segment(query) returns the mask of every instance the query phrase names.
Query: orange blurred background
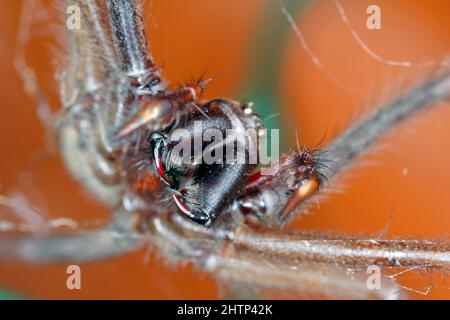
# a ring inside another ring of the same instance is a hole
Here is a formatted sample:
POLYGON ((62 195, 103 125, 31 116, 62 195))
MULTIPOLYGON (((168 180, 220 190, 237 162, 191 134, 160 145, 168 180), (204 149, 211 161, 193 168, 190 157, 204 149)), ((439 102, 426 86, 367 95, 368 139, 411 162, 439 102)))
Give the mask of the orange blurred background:
MULTIPOLYGON (((386 237, 446 238, 450 225, 450 165, 450 153, 448 149, 450 109, 448 104, 427 112, 401 126, 383 140, 383 148, 377 149, 366 158, 375 161, 352 170, 342 180, 343 192, 332 194, 308 214, 298 218, 291 227, 348 233, 373 234, 381 231, 391 217, 386 237)), ((282 134, 290 146, 295 146, 295 128, 299 129, 301 143, 314 147, 325 134, 324 145, 356 116, 399 93, 410 80, 419 79, 433 70, 416 66, 405 68, 388 66, 370 57, 357 43, 340 17, 333 1, 311 1, 299 14, 293 13, 311 49, 320 60, 327 72, 337 79, 337 84, 311 62, 291 29, 284 44, 276 49, 281 60, 273 85, 279 89, 279 118, 282 134)), ((281 14, 276 0, 230 0, 162 1, 147 1, 145 8, 147 30, 155 60, 164 66, 164 74, 172 83, 181 82, 190 74, 200 76, 206 68, 208 75, 224 74, 208 85, 207 98, 222 96, 226 97, 252 99, 251 92, 246 92, 249 66, 260 54, 254 41, 258 34, 264 42, 264 30, 270 30, 263 17, 281 14)), ((69 217, 78 221, 108 218, 110 213, 86 194, 65 171, 58 156, 36 160, 46 144, 45 133, 36 116, 33 102, 25 95, 12 64, 22 1, 2 0, 0 4, 0 135, 0 195, 17 191, 24 193, 32 203, 44 209, 49 217, 69 217)), ((66 290, 66 264, 39 266, 0 261, 0 287, 28 298, 99 298, 190 299, 219 297, 217 286, 210 276, 189 266, 175 266, 167 264, 162 257, 154 253, 145 260, 146 248, 106 261, 82 264, 82 291, 66 290)), ((450 2, 446 0, 399 0, 391 1, 341 0, 351 24, 373 51, 389 59, 419 62, 442 58, 450 52, 450 2), (381 7, 382 30, 366 29, 366 9, 372 3, 381 7)), ((39 17, 45 21, 35 28, 27 57, 56 107, 58 100, 51 53, 46 49, 54 34, 46 19, 53 22, 57 11, 44 2, 49 16, 39 17)), ((434 288, 429 295, 411 294, 413 298, 450 298, 449 289, 434 288)), ((411 286, 424 287, 428 283, 412 280, 411 286)))

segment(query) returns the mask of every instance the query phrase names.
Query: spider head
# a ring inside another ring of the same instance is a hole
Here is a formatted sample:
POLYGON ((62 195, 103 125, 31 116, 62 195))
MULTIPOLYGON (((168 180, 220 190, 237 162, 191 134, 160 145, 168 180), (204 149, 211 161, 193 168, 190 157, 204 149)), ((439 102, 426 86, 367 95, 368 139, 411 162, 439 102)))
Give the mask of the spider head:
POLYGON ((168 130, 152 134, 150 141, 150 154, 153 170, 166 187, 172 198, 182 213, 200 224, 209 225, 236 198, 241 194, 248 176, 252 170, 256 167, 257 163, 248 163, 250 147, 257 144, 252 137, 248 136, 244 139, 238 139, 236 132, 241 133, 241 138, 245 136, 245 131, 252 127, 253 123, 248 114, 244 113, 239 104, 226 100, 212 100, 200 106, 190 106, 178 119, 177 123, 168 130), (240 141, 245 141, 243 145, 240 141))

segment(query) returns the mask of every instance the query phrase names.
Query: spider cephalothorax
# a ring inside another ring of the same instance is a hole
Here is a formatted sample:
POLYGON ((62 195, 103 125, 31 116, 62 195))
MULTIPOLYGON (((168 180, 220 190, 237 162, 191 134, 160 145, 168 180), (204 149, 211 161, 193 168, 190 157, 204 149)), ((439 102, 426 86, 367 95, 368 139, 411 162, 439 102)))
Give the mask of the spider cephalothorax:
POLYGON ((257 134, 259 127, 258 117, 248 111, 238 103, 226 100, 213 100, 196 107, 190 107, 177 117, 176 123, 167 132, 151 134, 150 153, 154 170, 171 194, 181 212, 199 223, 209 225, 234 199, 242 194, 246 180, 251 172, 257 165, 257 157, 252 164, 250 152, 257 149, 256 135, 247 134, 249 129, 257 134))

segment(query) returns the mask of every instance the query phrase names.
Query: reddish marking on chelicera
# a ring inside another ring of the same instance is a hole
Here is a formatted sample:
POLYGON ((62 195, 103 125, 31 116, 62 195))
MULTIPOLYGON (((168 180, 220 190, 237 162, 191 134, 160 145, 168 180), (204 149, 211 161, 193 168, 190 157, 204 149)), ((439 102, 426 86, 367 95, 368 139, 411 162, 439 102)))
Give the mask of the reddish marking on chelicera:
POLYGON ((155 160, 157 171, 161 178, 169 185, 170 185, 170 181, 167 176, 166 176, 164 167, 163 166, 162 161, 161 159, 157 159, 155 160))

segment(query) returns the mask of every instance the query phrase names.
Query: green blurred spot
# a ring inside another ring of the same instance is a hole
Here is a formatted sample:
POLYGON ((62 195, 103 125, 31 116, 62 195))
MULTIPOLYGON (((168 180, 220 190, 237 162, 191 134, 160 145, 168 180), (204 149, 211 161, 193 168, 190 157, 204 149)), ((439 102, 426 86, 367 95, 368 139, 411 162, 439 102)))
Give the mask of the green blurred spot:
MULTIPOLYGON (((279 114, 281 109, 279 91, 280 75, 283 53, 290 35, 293 32, 290 25, 281 11, 281 10, 276 0, 266 8, 266 12, 262 18, 250 56, 250 63, 245 81, 241 87, 247 99, 254 102, 254 110, 264 119, 264 124, 267 129, 282 129, 281 118, 279 114)), ((286 0, 282 2, 285 7, 294 17, 298 15, 308 2, 307 0, 286 0)), ((284 149, 288 143, 283 137, 284 133, 280 130, 281 148, 284 149)))
POLYGON ((16 300, 23 299, 18 295, 14 294, 10 292, 6 291, 0 289, 0 300, 16 300))

